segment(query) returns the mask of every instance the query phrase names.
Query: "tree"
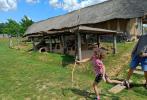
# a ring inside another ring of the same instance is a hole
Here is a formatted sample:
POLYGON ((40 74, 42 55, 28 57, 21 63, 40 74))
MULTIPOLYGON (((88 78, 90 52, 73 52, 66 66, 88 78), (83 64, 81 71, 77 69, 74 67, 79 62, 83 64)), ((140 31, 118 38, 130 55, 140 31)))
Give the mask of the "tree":
POLYGON ((3 29, 3 33, 14 35, 16 36, 16 35, 20 34, 20 30, 21 28, 20 24, 15 21, 16 20, 8 19, 6 23, 5 22, 5 27, 3 29))
POLYGON ((20 24, 21 26, 21 35, 23 35, 29 26, 33 24, 34 23, 31 19, 26 16, 24 16, 21 20, 20 24))
POLYGON ((4 34, 3 29, 5 27, 5 23, 0 23, 0 34, 4 34))

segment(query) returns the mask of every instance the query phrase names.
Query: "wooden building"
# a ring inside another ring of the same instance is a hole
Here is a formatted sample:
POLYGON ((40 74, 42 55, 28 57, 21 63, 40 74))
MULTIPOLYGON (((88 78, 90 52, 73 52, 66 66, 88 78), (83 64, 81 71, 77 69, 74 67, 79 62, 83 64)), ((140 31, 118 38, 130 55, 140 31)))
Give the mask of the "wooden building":
POLYGON ((83 8, 69 13, 64 15, 51 18, 38 22, 35 23, 29 27, 25 33, 25 36, 32 39, 33 41, 34 47, 35 45, 35 39, 45 40, 49 43, 48 44, 49 51, 54 51, 62 53, 67 53, 71 55, 77 55, 79 59, 80 60, 85 58, 89 56, 84 57, 85 54, 90 54, 91 56, 91 51, 92 51, 89 46, 89 43, 87 43, 88 36, 92 34, 94 39, 95 38, 96 38, 96 42, 99 47, 100 41, 100 36, 103 35, 112 35, 113 37, 113 43, 114 53, 116 53, 116 36, 122 34, 127 36, 128 40, 131 40, 136 39, 137 36, 143 34, 143 23, 147 22, 146 18, 147 12, 147 0, 109 0, 102 3, 83 8))

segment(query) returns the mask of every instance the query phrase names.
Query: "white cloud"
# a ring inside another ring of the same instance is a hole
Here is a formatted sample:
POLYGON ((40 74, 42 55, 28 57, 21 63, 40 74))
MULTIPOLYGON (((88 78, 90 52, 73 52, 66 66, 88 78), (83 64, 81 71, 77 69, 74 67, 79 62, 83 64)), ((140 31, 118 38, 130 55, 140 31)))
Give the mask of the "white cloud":
POLYGON ((63 0, 62 2, 59 0, 49 0, 49 4, 54 7, 57 8, 61 8, 65 10, 71 11, 75 10, 88 6, 96 4, 101 2, 108 1, 106 0, 63 0))
POLYGON ((39 3, 40 0, 26 0, 27 3, 39 3))
POLYGON ((17 0, 0 0, 0 10, 2 11, 6 11, 13 10, 17 8, 17 0))
POLYGON ((49 0, 49 4, 53 6, 53 7, 57 7, 61 4, 60 3, 58 0, 49 0))

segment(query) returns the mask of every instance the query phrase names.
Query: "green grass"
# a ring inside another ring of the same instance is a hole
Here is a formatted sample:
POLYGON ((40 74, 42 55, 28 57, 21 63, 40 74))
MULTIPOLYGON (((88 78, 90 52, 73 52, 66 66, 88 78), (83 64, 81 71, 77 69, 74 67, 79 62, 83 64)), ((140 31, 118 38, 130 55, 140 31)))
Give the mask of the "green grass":
MULTIPOLYGON (((73 61, 73 57, 68 56, 66 55, 62 55, 50 53, 44 53, 32 52, 30 53, 25 50, 19 49, 21 50, 12 49, 8 48, 8 39, 0 39, 0 99, 7 100, 63 100, 92 100, 95 96, 91 86, 94 78, 94 76, 92 72, 92 68, 90 63, 85 64, 87 68, 83 68, 78 66, 74 74, 74 86, 72 86, 71 79, 71 69, 73 61)), ((110 74, 111 78, 117 78, 122 79, 126 77, 126 71, 128 68, 128 62, 125 60, 129 61, 129 57, 123 55, 128 55, 131 51, 134 43, 119 43, 118 46, 119 47, 118 52, 115 56, 113 54, 109 54, 106 58, 104 62, 107 68, 108 73, 110 74), (122 67, 118 70, 114 70, 119 68, 117 67, 120 66, 122 67), (128 59, 125 58, 128 57, 128 59)), ((101 82, 99 85, 101 90, 101 94, 102 100, 146 100, 147 96, 147 91, 140 84, 144 78, 140 75, 135 75, 131 78, 136 85, 130 90, 125 90, 118 94, 112 94, 107 91, 114 85, 101 82)))

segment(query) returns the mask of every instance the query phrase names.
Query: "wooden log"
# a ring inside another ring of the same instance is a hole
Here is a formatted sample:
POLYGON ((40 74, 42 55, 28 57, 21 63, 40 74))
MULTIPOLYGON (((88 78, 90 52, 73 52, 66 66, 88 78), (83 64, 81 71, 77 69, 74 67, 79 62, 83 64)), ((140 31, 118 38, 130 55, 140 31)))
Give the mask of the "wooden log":
POLYGON ((135 70, 133 73, 141 75, 144 75, 144 72, 143 71, 139 71, 135 70))
MULTIPOLYGON (((118 84, 116 85, 107 91, 109 91, 111 93, 116 94, 120 92, 125 89, 126 89, 126 86, 125 86, 121 84, 118 84)), ((129 80, 130 85, 133 81, 131 80, 129 80)))
POLYGON ((111 93, 112 93, 116 94, 120 92, 126 88, 127 87, 120 84, 117 84, 117 85, 113 87, 109 90, 107 90, 111 93))
MULTIPOLYGON (((135 69, 133 73, 135 74, 144 75, 144 73, 141 69, 140 67, 137 67, 136 71, 135 69)), ((127 73, 129 70, 128 68, 127 73)))

